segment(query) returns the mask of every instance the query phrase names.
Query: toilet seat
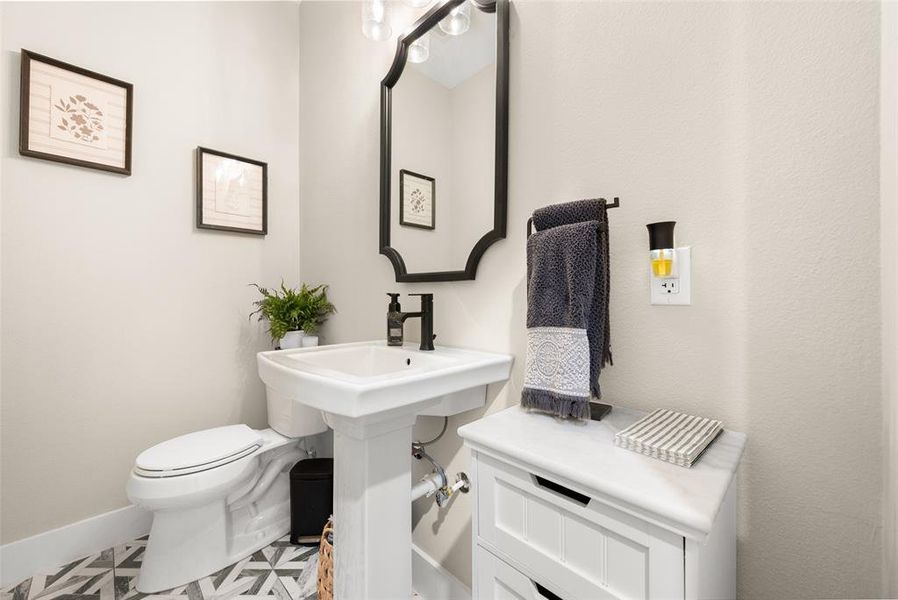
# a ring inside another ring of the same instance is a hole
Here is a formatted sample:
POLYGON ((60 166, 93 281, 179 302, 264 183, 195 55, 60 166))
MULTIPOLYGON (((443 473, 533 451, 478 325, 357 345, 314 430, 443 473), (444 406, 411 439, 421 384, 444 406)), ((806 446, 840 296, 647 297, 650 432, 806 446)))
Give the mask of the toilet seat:
POLYGON ((259 433, 242 424, 215 428, 187 434, 158 444, 141 453, 136 459, 133 471, 136 476, 151 478, 162 478, 177 477, 214 469, 253 455, 262 447, 263 441, 259 433))

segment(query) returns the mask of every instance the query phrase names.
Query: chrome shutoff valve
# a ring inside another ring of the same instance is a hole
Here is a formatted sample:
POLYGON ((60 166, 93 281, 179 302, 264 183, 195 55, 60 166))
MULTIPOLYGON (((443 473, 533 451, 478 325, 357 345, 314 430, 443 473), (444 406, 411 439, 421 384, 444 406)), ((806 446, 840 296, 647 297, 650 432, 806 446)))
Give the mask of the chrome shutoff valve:
POLYGON ((450 486, 446 485, 436 491, 436 502, 439 507, 443 507, 449 500, 453 494, 459 491, 466 494, 470 489, 470 480, 464 472, 461 472, 456 475, 456 481, 450 486))

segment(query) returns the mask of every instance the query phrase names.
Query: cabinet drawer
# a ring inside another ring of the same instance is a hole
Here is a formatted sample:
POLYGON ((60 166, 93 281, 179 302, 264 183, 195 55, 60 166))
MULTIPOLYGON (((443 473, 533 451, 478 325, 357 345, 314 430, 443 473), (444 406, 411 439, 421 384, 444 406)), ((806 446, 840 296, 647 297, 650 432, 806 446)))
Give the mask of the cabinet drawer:
POLYGON ((632 599, 682 599, 684 595, 684 541, 682 537, 634 517, 547 478, 536 476, 514 466, 482 455, 477 464, 477 532, 480 542, 544 585, 561 593, 565 600, 609 598, 632 599))
POLYGON ((481 546, 477 546, 475 556, 477 563, 476 579, 474 587, 474 600, 568 600, 529 578, 506 563, 502 561, 481 546))

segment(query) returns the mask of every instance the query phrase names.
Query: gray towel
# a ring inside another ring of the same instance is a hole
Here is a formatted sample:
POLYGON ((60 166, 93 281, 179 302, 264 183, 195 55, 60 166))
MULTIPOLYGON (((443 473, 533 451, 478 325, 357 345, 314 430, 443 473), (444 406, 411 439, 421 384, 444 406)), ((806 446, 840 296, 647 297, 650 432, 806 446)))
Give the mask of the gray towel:
POLYGON ((589 334, 591 358, 591 380, 593 384, 593 393, 596 398, 601 397, 598 381, 601 368, 606 364, 613 364, 610 342, 610 265, 608 223, 606 203, 605 199, 590 199, 552 205, 538 209, 533 213, 533 223, 539 232, 556 226, 595 220, 600 221, 599 242, 596 257, 596 290, 593 316, 597 315, 599 319, 590 318, 589 334))
POLYGON ((607 215, 604 200, 589 200, 556 205, 540 209, 534 213, 533 220, 538 230, 528 241, 528 348, 522 406, 551 413, 561 417, 589 419, 589 397, 600 398, 598 379, 602 366, 611 360, 608 309, 609 285, 607 215))

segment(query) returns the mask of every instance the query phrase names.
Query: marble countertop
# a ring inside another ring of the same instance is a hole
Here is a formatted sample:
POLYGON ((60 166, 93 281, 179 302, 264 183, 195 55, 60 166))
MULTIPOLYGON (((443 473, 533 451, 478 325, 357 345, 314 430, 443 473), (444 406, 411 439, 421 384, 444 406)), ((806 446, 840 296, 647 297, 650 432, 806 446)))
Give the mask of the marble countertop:
POLYGON ((579 423, 559 420, 549 415, 527 412, 517 405, 461 427, 457 432, 474 449, 509 459, 564 478, 584 489, 596 492, 592 496, 694 539, 702 539, 709 533, 740 461, 747 438, 741 433, 724 430, 691 468, 681 467, 613 446, 614 435, 647 413, 617 406, 600 422, 579 423))

